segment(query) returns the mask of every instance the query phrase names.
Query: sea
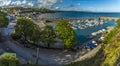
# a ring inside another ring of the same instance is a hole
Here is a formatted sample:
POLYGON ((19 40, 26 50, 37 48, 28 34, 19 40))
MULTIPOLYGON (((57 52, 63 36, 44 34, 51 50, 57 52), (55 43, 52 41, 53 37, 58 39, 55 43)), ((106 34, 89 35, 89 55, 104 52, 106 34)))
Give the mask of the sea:
MULTIPOLYGON (((111 17, 120 18, 120 13, 106 13, 108 12, 104 13, 92 12, 75 12, 69 11, 67 12, 62 12, 48 13, 40 15, 40 18, 53 19, 57 18, 57 19, 61 18, 60 19, 64 18, 67 19, 78 19, 81 18, 79 19, 84 18, 95 18, 97 21, 99 17, 111 17)), ((116 21, 108 21, 108 22, 102 25, 99 25, 95 27, 89 27, 85 29, 81 30, 82 29, 78 29, 74 30, 76 31, 76 39, 78 43, 79 41, 79 44, 83 44, 91 39, 87 38, 91 36, 91 32, 92 33, 102 29, 105 29, 110 26, 115 26, 116 21)))

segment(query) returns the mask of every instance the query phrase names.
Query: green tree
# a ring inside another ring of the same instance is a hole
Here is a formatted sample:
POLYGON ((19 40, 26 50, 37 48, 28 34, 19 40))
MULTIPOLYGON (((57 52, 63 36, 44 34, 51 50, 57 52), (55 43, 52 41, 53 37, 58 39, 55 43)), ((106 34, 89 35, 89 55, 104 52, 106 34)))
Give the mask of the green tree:
POLYGON ((7 27, 8 23, 9 20, 6 18, 7 14, 3 12, 0 12, 0 27, 7 27))
POLYGON ((34 42, 34 44, 38 44, 38 42, 39 42, 43 39, 41 37, 42 33, 41 35, 41 30, 38 25, 35 25, 34 28, 35 29, 30 31, 33 31, 29 34, 31 34, 30 39, 30 40, 34 42))
POLYGON ((25 43, 27 40, 27 38, 31 37, 31 36, 34 31, 33 31, 36 25, 36 24, 33 23, 30 19, 24 18, 19 18, 15 27, 15 33, 17 36, 21 36, 24 40, 25 43))
POLYGON ((60 38, 64 44, 65 48, 72 48, 76 43, 75 36, 75 32, 69 25, 67 21, 60 21, 57 26, 56 29, 56 33, 60 38))
POLYGON ((19 65, 19 61, 18 58, 17 58, 14 56, 10 56, 6 54, 5 54, 1 56, 0 61, 0 66, 18 66, 19 65))
POLYGON ((56 36, 52 26, 46 26, 42 32, 42 38, 43 40, 42 41, 48 45, 48 48, 50 48, 50 44, 52 44, 56 42, 56 36))

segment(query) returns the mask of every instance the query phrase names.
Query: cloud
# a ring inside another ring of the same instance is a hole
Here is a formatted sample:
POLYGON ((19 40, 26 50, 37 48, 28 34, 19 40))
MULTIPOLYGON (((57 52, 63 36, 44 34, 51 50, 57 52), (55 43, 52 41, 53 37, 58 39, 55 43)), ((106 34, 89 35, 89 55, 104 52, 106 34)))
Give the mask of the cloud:
POLYGON ((25 4, 28 2, 25 0, 23 0, 22 3, 25 4))
POLYGON ((30 1, 27 5, 31 7, 35 6, 33 5, 35 4, 31 2, 30 1))
POLYGON ((10 6, 15 6, 28 7, 33 7, 34 5, 34 3, 30 1, 23 0, 23 1, 18 0, 13 2, 8 6, 12 5, 10 6))
POLYGON ((64 2, 62 1, 64 0, 38 0, 40 6, 46 8, 50 8, 54 5, 60 3, 64 2))
POLYGON ((55 7, 56 10, 59 10, 61 8, 59 7, 55 7))
POLYGON ((10 0, 0 0, 0 6, 5 7, 17 6, 26 7, 33 7, 35 3, 31 2, 33 1, 21 0, 23 1, 19 0, 14 1, 10 0))
POLYGON ((51 8, 55 5, 59 3, 63 3, 63 0, 39 0, 35 1, 31 0, 32 1, 28 0, 14 0, 16 1, 10 0, 0 0, 0 6, 11 7, 11 6, 15 6, 28 7, 38 7, 51 8))
POLYGON ((10 4, 11 2, 11 0, 0 0, 0 6, 6 6, 10 4))
POLYGON ((14 5, 19 6, 23 3, 20 1, 15 1, 13 2, 9 5, 14 5))

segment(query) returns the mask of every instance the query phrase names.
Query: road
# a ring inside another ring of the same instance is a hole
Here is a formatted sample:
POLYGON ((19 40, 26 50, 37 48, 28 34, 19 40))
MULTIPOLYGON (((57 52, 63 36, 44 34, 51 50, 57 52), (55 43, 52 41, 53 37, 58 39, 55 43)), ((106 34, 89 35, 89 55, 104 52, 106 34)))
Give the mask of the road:
POLYGON ((77 58, 77 59, 72 62, 74 62, 83 61, 81 60, 89 59, 95 56, 97 52, 101 49, 101 44, 95 48, 84 55, 83 56, 79 56, 79 58, 77 58))
MULTIPOLYGON (((40 49, 39 60, 39 64, 43 65, 47 65, 54 66, 52 65, 57 66, 67 64, 68 64, 74 60, 73 58, 75 54, 75 52, 68 51, 70 52, 63 50, 54 50, 50 49, 52 50, 44 49, 40 49)), ((9 29, 7 28, 3 28, 1 29, 2 33, 2 37, 4 40, 3 44, 7 46, 19 56, 27 60, 27 61, 31 61, 31 62, 35 63, 36 57, 32 56, 36 54, 36 51, 32 49, 28 48, 25 48, 18 45, 12 41, 11 40, 9 36, 9 29)))
MULTIPOLYGON (((11 41, 9 37, 9 29, 7 28, 1 28, 2 36, 3 42, 4 40, 3 44, 6 46, 7 46, 19 56, 22 57, 28 61, 34 62, 35 63, 36 58, 32 56, 34 55, 31 54, 31 52, 27 51, 23 48, 18 46, 15 44, 13 44, 15 43, 11 41)), ((47 64, 41 61, 39 61, 40 64, 47 64)))

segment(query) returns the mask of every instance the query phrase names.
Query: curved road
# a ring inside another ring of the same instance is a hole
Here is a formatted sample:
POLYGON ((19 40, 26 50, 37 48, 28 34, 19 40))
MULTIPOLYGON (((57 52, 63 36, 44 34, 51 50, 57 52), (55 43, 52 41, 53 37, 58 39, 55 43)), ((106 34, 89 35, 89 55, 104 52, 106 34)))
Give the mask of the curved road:
MULTIPOLYGON (((4 40, 3 44, 5 44, 7 46, 19 56, 22 57, 28 61, 30 61, 35 63, 36 58, 32 56, 31 52, 24 50, 25 49, 18 46, 11 41, 10 42, 9 35, 9 29, 7 28, 1 28, 2 39, 4 40)), ((47 64, 39 60, 39 64, 44 64, 42 65, 47 64)))

